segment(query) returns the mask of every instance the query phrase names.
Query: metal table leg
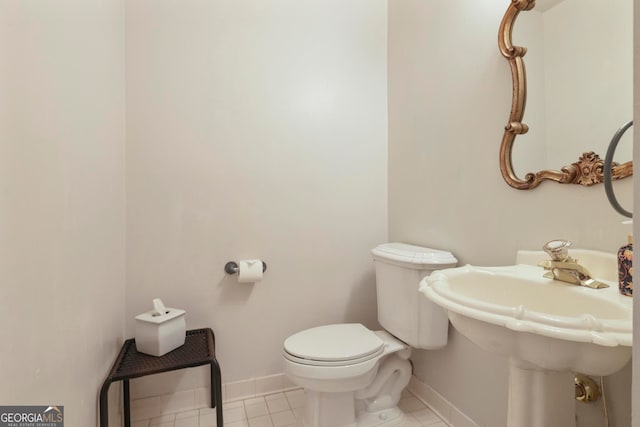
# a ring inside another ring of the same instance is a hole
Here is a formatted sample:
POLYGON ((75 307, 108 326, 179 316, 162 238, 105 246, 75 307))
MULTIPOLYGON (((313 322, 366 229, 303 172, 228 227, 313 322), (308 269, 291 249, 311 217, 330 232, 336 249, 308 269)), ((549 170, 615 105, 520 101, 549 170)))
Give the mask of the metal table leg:
POLYGON ((100 427, 109 427, 108 414, 108 392, 111 382, 107 379, 103 384, 101 388, 100 395, 100 406, 99 410, 100 416, 100 427))
POLYGON ((224 426, 223 421, 222 395, 221 382, 221 374, 219 365, 216 359, 212 359, 210 366, 210 376, 211 398, 211 408, 216 407, 216 414, 217 426, 221 427, 224 426))
POLYGON ((124 409, 124 423, 125 427, 131 427, 130 404, 130 397, 129 380, 123 380, 123 387, 124 409))

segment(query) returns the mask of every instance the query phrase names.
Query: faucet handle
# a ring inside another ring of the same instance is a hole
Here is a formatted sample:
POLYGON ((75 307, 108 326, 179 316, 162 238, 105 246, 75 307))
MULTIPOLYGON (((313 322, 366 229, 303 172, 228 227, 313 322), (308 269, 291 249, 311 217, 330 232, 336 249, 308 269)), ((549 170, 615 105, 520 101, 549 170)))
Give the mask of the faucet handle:
POLYGON ((543 250, 551 257, 553 261, 564 261, 569 257, 568 253, 568 249, 571 245, 571 241, 565 240, 553 240, 548 242, 543 246, 543 250))

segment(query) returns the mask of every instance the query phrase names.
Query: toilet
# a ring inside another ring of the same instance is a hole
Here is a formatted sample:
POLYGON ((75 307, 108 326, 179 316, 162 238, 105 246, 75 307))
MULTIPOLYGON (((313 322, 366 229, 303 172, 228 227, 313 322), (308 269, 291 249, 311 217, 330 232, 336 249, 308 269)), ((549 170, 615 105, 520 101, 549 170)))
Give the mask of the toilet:
POLYGON ((285 339, 283 353, 284 373, 296 384, 304 388, 306 397, 303 420, 304 427, 392 427, 401 423, 404 415, 397 406, 402 391, 409 382, 412 374, 412 366, 409 360, 412 348, 433 349, 443 348, 447 344, 448 319, 445 310, 418 294, 420 280, 435 270, 454 267, 458 262, 450 252, 400 243, 385 243, 372 250, 376 276, 378 321, 385 330, 373 331, 358 323, 322 325, 296 333, 285 339))

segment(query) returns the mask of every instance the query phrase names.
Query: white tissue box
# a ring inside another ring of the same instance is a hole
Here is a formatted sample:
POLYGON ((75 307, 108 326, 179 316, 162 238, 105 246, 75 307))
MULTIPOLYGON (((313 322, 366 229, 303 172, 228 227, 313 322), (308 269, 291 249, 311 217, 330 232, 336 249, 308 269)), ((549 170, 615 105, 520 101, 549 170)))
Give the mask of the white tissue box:
POLYGON ((153 310, 136 316, 135 339, 136 347, 139 352, 154 356, 161 356, 183 345, 185 341, 186 333, 185 310, 166 307, 164 314, 157 314, 153 310))

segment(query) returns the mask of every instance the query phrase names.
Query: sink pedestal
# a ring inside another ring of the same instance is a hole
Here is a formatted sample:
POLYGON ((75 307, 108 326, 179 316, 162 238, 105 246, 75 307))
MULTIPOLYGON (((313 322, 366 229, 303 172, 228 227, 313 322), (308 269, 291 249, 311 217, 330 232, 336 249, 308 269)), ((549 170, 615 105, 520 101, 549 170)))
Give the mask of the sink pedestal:
POLYGON ((543 370, 520 360, 510 358, 508 413, 508 422, 507 427, 575 427, 575 405, 574 374, 570 372, 563 372, 543 370))

